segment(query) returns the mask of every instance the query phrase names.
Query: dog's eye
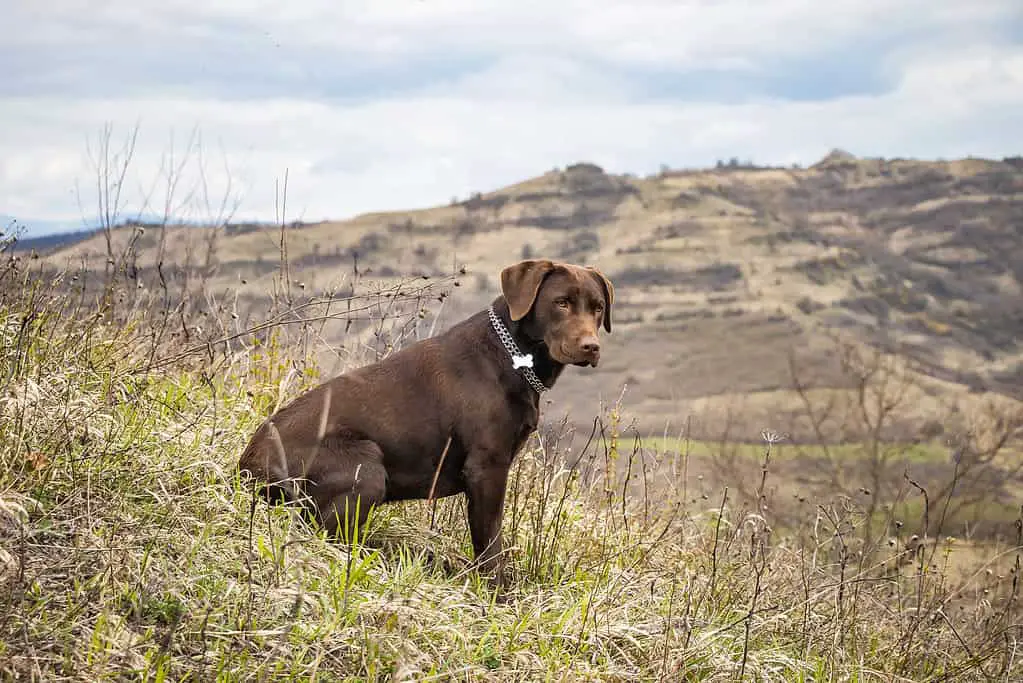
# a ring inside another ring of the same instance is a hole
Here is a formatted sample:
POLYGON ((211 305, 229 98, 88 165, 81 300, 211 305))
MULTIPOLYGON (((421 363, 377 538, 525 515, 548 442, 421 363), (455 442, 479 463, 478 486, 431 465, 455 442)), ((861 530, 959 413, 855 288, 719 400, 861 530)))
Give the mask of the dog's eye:
POLYGON ((563 308, 568 308, 570 301, 566 298, 561 298, 557 300, 556 299, 555 303, 558 307, 563 308))

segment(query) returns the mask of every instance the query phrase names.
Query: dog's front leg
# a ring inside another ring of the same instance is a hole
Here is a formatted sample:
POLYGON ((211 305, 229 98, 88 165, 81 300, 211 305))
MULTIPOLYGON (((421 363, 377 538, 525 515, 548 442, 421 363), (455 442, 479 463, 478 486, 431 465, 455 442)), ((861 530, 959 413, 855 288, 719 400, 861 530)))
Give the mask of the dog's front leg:
POLYGON ((468 522, 477 564, 482 574, 489 575, 491 581, 499 587, 505 584, 505 566, 501 530, 503 510, 509 467, 508 459, 489 453, 474 453, 468 460, 465 470, 468 522))

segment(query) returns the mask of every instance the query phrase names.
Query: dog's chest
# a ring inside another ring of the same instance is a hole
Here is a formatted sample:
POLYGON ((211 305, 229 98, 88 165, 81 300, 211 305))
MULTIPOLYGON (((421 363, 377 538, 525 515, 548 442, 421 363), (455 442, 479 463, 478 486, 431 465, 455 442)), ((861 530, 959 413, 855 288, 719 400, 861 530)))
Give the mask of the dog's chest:
POLYGON ((539 421, 539 411, 537 406, 524 402, 517 405, 518 413, 516 423, 516 430, 514 438, 514 451, 518 452, 536 429, 539 421))

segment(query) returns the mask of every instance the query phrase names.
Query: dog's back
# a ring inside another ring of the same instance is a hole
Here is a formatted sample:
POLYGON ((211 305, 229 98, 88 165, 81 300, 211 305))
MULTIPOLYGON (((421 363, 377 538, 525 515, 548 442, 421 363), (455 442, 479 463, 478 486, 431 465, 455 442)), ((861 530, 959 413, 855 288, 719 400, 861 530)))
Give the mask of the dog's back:
MULTIPOLYGON (((310 478, 321 468, 317 466, 324 442, 369 440, 377 444, 384 454, 384 464, 390 472, 390 499, 426 497, 425 483, 432 482, 434 456, 443 448, 465 403, 484 401, 483 382, 465 381, 481 349, 481 338, 486 336, 485 318, 478 314, 433 337, 412 344, 375 363, 356 368, 319 385, 282 407, 257 429, 239 459, 240 469, 246 474, 271 483, 262 488, 267 498, 293 501, 301 495, 293 482, 310 478)), ((452 463, 457 463, 458 455, 449 448, 452 463)), ((442 489, 452 488, 441 481, 442 489)))

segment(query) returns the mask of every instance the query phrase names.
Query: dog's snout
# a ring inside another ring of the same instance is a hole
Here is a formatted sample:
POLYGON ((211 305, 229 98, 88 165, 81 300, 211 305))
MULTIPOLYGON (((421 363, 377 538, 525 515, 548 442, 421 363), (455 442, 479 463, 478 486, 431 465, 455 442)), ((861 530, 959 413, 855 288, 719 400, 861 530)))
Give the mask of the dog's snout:
POLYGON ((590 336, 581 340, 580 347, 583 352, 589 355, 595 355, 599 354, 600 348, 599 340, 594 336, 590 336))

